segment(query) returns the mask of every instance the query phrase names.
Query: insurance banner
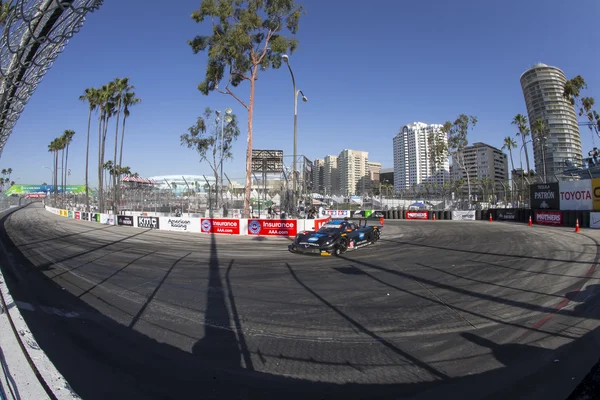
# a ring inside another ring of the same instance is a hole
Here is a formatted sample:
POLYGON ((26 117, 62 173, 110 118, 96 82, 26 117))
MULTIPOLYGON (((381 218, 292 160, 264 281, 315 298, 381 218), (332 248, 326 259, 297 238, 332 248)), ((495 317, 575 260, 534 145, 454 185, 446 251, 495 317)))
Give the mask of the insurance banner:
POLYGON ((248 221, 248 234, 251 235, 283 236, 295 236, 297 233, 297 220, 286 220, 264 219, 254 219, 248 221))
POLYGON ((216 219, 202 218, 200 223, 202 232, 207 233, 233 234, 240 235, 240 219, 216 219))

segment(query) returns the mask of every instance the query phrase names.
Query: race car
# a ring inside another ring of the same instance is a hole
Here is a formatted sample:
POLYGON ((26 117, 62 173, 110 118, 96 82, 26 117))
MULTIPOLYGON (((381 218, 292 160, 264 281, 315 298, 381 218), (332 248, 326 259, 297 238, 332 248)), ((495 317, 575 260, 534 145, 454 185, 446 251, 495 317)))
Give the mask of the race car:
POLYGON ((291 245, 287 248, 292 252, 327 256, 334 255, 340 255, 349 250, 354 250, 376 242, 380 237, 380 231, 381 227, 366 225, 366 219, 364 226, 360 226, 360 220, 358 223, 348 220, 331 220, 323 225, 318 231, 303 231, 298 234, 291 245))

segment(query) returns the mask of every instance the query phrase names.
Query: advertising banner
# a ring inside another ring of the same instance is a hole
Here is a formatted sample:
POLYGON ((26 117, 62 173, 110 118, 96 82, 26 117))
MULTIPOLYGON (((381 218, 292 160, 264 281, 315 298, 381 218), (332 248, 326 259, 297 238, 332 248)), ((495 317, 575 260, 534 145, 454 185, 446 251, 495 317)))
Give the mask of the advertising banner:
POLYGON ((115 225, 116 221, 115 220, 115 215, 111 214, 100 214, 100 223, 110 225, 115 225))
POLYGON ((87 212, 81 212, 81 220, 89 221, 89 213, 87 212))
POLYGON ((160 224, 159 223, 159 218, 157 217, 151 217, 139 216, 137 217, 138 227, 143 228, 159 229, 160 224))
POLYGON ((258 219, 248 220, 248 235, 253 235, 285 236, 295 236, 297 233, 297 220, 291 220, 258 219))
POLYGON ((596 229, 600 229, 600 212, 594 212, 590 213, 590 228, 596 229))
POLYGON ((160 230, 187 232, 186 231, 196 232, 200 231, 200 218, 191 218, 169 217, 160 217, 160 230))
POLYGON ((69 210, 68 213, 68 218, 74 218, 74 212, 71 210, 69 210))
POLYGON ((559 185, 558 181, 553 183, 539 184, 534 184, 530 186, 530 203, 532 209, 541 209, 556 210, 560 209, 559 194, 559 185))
POLYGON ((584 179, 586 180, 560 182, 559 186, 560 198, 560 210, 593 210, 592 189, 592 183, 590 179, 584 179))
POLYGON ((326 214, 334 218, 345 217, 350 217, 351 215, 351 211, 349 210, 325 210, 326 214))
POLYGON ((66 210, 62 210, 61 208, 60 212, 60 216, 67 217, 68 215, 68 211, 66 210))
POLYGON ((556 211, 540 211, 536 213, 535 217, 536 221, 536 224, 545 225, 558 226, 562 226, 562 212, 556 211))
POLYGON ((591 180, 592 182, 592 192, 593 210, 600 211, 600 178, 595 178, 591 180))
POLYGON ((497 220, 511 221, 515 221, 517 218, 516 211, 514 210, 498 210, 497 215, 497 220))
POLYGON ((476 218, 475 210, 468 210, 466 211, 452 211, 452 220, 471 220, 475 222, 476 218))
POLYGON ((424 210, 426 211, 407 211, 406 214, 406 219, 411 220, 425 220, 429 219, 429 211, 424 210))
POLYGON ((201 231, 205 233, 237 234, 238 236, 240 233, 240 223, 239 219, 214 219, 202 218, 200 223, 201 225, 201 231))
POLYGON ((81 218, 81 213, 77 211, 75 213, 75 219, 80 220, 81 218))
POLYGON ((92 213, 91 221, 98 222, 102 221, 101 220, 100 215, 99 213, 94 213, 93 215, 92 213))
POLYGON ((314 221, 315 227, 314 226, 315 230, 316 230, 320 229, 323 225, 330 221, 331 219, 330 217, 326 217, 328 218, 317 219, 314 221))
POLYGON ((119 215, 117 217, 117 224, 121 226, 128 226, 133 227, 134 225, 134 221, 133 216, 119 215))

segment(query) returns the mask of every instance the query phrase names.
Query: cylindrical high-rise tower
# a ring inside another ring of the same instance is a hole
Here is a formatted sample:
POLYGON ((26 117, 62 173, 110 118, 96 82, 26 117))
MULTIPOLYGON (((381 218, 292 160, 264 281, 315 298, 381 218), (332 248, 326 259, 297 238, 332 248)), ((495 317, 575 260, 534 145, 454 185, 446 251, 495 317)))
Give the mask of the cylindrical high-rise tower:
POLYGON ((547 125, 545 154, 544 152, 544 140, 533 140, 534 158, 535 169, 538 176, 542 177, 544 173, 544 162, 545 158, 547 181, 553 181, 554 174, 573 167, 582 167, 582 147, 577 117, 573 106, 563 96, 565 85, 567 80, 563 71, 558 68, 539 63, 522 74, 520 80, 526 104, 530 126, 538 119, 543 120, 547 125), (573 164, 569 167, 569 161, 573 164))

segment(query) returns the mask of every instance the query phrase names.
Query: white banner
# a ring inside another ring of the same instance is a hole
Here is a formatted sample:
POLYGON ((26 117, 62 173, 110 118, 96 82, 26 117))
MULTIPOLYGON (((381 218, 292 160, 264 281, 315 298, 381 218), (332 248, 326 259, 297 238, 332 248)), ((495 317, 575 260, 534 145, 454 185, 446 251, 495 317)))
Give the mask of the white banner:
POLYGON ((560 204, 560 210, 593 210, 592 183, 591 178, 578 181, 569 181, 559 182, 560 204))
POLYGON ((591 212, 590 215, 590 228, 596 229, 600 229, 600 212, 591 212))
POLYGON ((115 215, 111 214, 100 214, 100 223, 103 224, 112 225, 116 225, 116 220, 115 215))
POLYGON ((452 220, 472 220, 472 221, 476 220, 475 214, 475 210, 470 210, 466 211, 452 211, 452 220))
POLYGON ((175 231, 188 232, 193 232, 197 233, 201 232, 200 223, 200 218, 188 218, 166 217, 159 217, 159 230, 175 231))

